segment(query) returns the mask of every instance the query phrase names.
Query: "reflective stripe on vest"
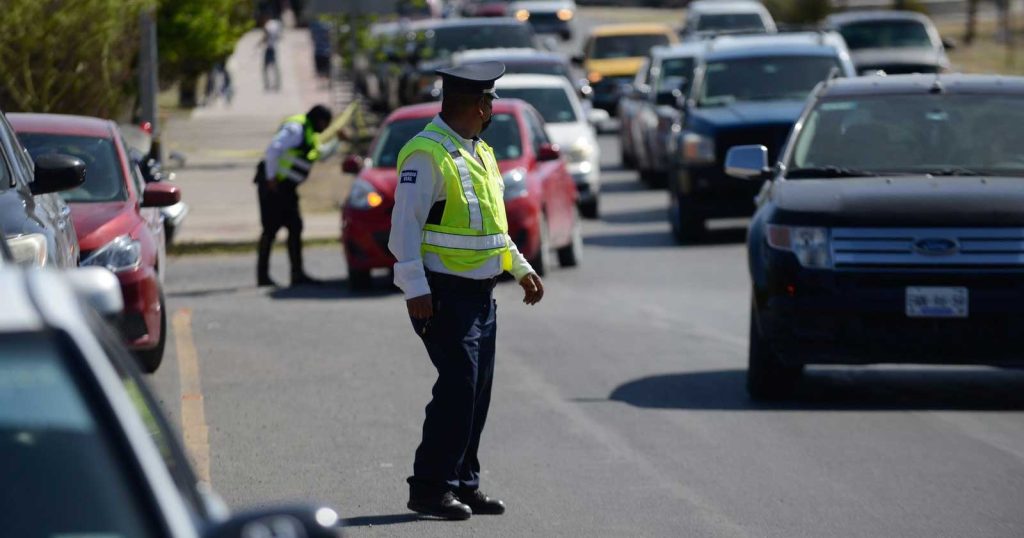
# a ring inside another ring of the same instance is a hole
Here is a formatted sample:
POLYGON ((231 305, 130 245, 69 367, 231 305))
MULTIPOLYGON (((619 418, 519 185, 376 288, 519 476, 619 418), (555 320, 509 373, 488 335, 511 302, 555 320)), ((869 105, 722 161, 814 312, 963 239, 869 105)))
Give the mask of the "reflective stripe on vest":
POLYGON ((306 180, 311 170, 314 161, 319 158, 318 141, 316 134, 308 123, 306 116, 301 114, 290 117, 282 124, 282 128, 289 123, 296 123, 301 125, 303 130, 303 141, 300 146, 286 150, 278 159, 278 170, 275 177, 279 181, 289 181, 300 183, 306 180))
POLYGON ((443 134, 432 131, 422 131, 419 136, 440 144, 451 154, 459 173, 461 186, 468 205, 470 217, 470 227, 476 230, 483 231, 483 221, 479 201, 464 157, 451 139, 443 134))
POLYGON ((450 234, 426 230, 423 233, 423 243, 433 246, 466 250, 483 251, 507 247, 506 234, 495 234, 483 236, 474 236, 450 234))

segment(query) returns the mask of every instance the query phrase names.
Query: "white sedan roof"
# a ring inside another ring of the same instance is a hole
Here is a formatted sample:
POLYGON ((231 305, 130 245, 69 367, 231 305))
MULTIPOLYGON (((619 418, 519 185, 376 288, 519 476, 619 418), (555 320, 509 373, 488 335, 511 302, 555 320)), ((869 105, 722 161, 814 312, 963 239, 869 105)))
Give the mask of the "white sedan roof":
POLYGON ((511 74, 499 78, 495 83, 495 87, 498 91, 499 98, 501 88, 567 88, 571 94, 574 90, 564 76, 557 75, 535 74, 511 74))

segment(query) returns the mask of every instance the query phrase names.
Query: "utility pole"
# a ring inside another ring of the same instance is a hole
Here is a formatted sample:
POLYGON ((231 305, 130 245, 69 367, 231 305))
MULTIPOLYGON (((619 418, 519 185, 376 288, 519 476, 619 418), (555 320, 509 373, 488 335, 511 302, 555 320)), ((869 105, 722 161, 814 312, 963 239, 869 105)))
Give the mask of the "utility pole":
POLYGON ((158 50, 155 13, 155 7, 143 10, 140 16, 141 43, 139 55, 139 93, 141 108, 140 122, 149 123, 151 128, 152 142, 150 156, 160 162, 162 158, 160 143, 160 132, 158 118, 157 96, 158 92, 158 50))

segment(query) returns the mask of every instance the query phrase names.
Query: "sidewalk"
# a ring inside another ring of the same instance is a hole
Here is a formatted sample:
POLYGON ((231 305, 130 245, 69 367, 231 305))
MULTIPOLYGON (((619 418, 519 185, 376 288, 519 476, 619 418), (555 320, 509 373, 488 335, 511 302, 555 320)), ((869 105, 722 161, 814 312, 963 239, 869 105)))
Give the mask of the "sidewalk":
MULTIPOLYGON (((328 104, 338 113, 338 102, 316 78, 313 64, 311 39, 306 29, 292 28, 287 21, 278 50, 278 62, 281 73, 281 91, 274 93, 264 93, 261 75, 262 61, 261 32, 255 29, 242 37, 226 65, 233 79, 234 97, 230 105, 220 100, 209 106, 195 109, 189 116, 168 119, 162 130, 165 156, 174 151, 184 154, 188 160, 183 168, 167 167, 176 173, 176 182, 191 210, 175 242, 181 244, 228 244, 256 242, 260 233, 259 209, 252 177, 263 152, 282 120, 288 116, 306 111, 316 103, 328 104)), ((309 180, 300 189, 305 225, 303 239, 336 239, 339 235, 338 201, 347 189, 348 178, 341 177, 339 156, 335 156, 316 165, 309 180)))

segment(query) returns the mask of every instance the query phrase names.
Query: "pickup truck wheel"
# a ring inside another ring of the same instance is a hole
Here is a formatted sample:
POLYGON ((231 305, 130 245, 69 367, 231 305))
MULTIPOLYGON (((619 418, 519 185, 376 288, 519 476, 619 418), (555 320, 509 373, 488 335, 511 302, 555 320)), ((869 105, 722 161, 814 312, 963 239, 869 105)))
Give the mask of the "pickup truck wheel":
POLYGON ((135 352, 136 359, 141 369, 144 373, 151 374, 157 371, 162 362, 166 343, 167 333, 167 316, 164 298, 161 291, 159 302, 161 314, 160 315, 160 335, 157 345, 150 349, 139 350, 135 352))
POLYGON ((680 244, 691 244, 698 241, 703 235, 705 231, 705 220, 700 216, 695 214, 691 209, 691 205, 684 195, 670 194, 669 218, 674 238, 680 244))
POLYGON ((747 392, 754 400, 778 400, 792 395, 802 376, 803 366, 790 366, 781 362, 778 356, 765 340, 760 329, 755 304, 751 301, 747 382, 747 392))

